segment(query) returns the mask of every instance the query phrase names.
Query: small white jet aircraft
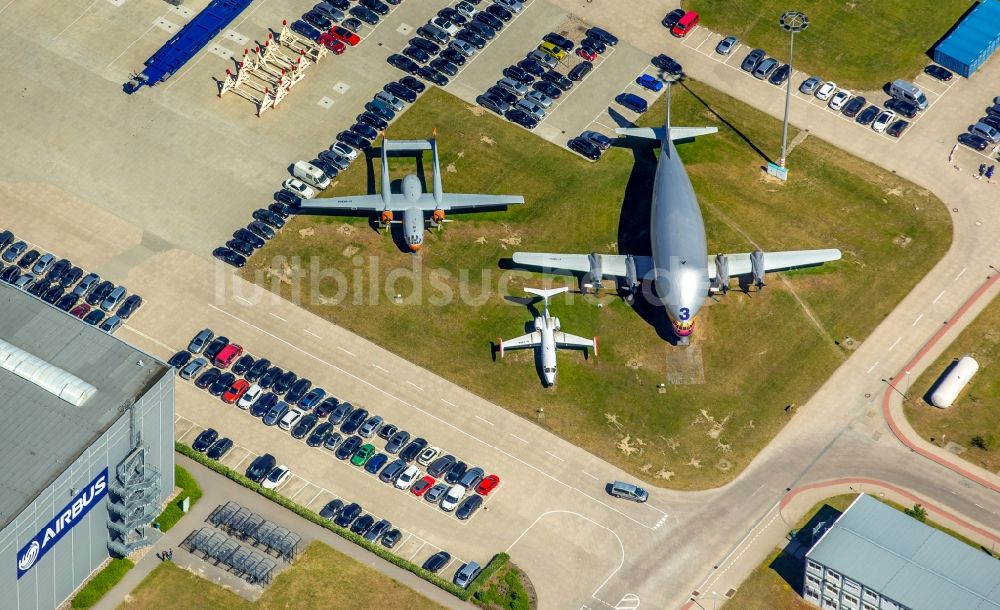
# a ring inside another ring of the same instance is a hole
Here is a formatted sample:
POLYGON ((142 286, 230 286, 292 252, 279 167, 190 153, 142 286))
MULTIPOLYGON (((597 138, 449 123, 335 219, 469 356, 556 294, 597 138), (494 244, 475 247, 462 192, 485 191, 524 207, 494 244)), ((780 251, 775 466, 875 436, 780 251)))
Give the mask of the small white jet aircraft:
POLYGON ((524 288, 525 292, 541 296, 544 301, 543 315, 535 318, 534 332, 506 341, 498 337, 500 355, 502 358, 506 349, 540 348, 541 363, 544 383, 547 387, 554 385, 556 378, 556 349, 593 349, 596 357, 598 350, 597 337, 586 339, 561 331, 559 319, 550 315, 548 308, 549 297, 568 291, 568 286, 554 289, 546 289, 524 288))

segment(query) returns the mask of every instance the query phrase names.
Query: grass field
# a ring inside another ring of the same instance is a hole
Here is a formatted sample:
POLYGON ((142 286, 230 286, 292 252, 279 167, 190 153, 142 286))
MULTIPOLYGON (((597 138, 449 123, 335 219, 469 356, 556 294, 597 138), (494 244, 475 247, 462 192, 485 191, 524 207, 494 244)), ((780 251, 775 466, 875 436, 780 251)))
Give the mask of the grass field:
POLYGON ((1000 352, 1000 302, 994 301, 972 322, 932 365, 907 388, 905 381, 898 382, 903 390, 908 390, 909 399, 904 402, 905 414, 914 429, 924 438, 941 446, 954 442, 966 449, 960 457, 994 472, 1000 470, 1000 377, 996 373, 1000 352), (980 365, 980 369, 950 409, 939 409, 929 404, 929 390, 954 359, 960 358, 967 354, 972 355, 980 365), (982 442, 974 441, 979 436, 982 442))
POLYGON ((182 490, 177 496, 154 521, 162 532, 169 531, 185 514, 182 509, 182 503, 185 498, 190 498, 190 508, 194 506, 202 496, 202 491, 193 477, 183 468, 175 465, 175 485, 182 490))
POLYGON ((312 542, 289 569, 279 574, 256 603, 251 603, 231 592, 169 562, 162 563, 150 573, 120 606, 118 610, 283 610, 327 608, 341 608, 381 610, 391 608, 435 609, 441 606, 387 576, 354 560, 319 542, 312 542))
POLYGON ((943 0, 931 6, 920 6, 901 0, 854 0, 843 2, 824 0, 805 0, 791 4, 778 0, 682 0, 682 7, 699 11, 702 25, 725 35, 736 35, 748 45, 764 48, 772 56, 788 61, 789 35, 779 27, 779 17, 787 10, 800 10, 809 16, 809 28, 795 38, 794 62, 797 69, 837 82, 840 86, 858 90, 880 89, 885 83, 897 78, 910 79, 931 61, 928 52, 949 30, 973 3, 969 0, 943 0))
MULTIPOLYGON (((676 349, 663 340, 668 324, 661 308, 632 308, 610 294, 602 298, 603 308, 576 293, 556 298, 551 307, 569 333, 600 336, 600 358, 585 360, 579 353, 560 353, 558 387, 542 389, 530 351, 515 352, 496 362, 490 346, 497 336, 522 335, 533 316, 529 309, 503 298, 523 295, 521 287, 563 282, 533 274, 504 272, 497 264, 517 250, 562 252, 625 251, 648 253, 648 210, 655 156, 651 150, 612 149, 594 165, 433 88, 392 126, 391 138, 425 137, 439 125, 445 189, 461 192, 521 193, 528 203, 506 211, 462 216, 439 234, 429 232, 419 257, 406 254, 388 237, 375 234, 364 219, 300 216, 247 265, 244 275, 348 329, 529 419, 544 407, 542 426, 655 484, 687 489, 713 487, 733 478, 790 418, 786 406, 804 403, 846 356, 847 348, 835 344, 848 336, 862 341, 948 248, 952 229, 943 206, 931 194, 811 137, 791 154, 792 180, 783 186, 761 178, 764 158, 753 149, 778 150, 781 125, 764 114, 693 81, 675 94, 675 124, 719 124, 721 133, 679 147, 703 209, 711 251, 752 251, 750 237, 765 250, 840 247, 845 260, 821 268, 773 277, 763 293, 734 291, 703 309, 693 345, 676 349), (350 290, 333 280, 337 274, 350 279, 350 290)), ((368 182, 363 163, 356 163, 327 194, 364 193, 368 182)), ((663 119, 663 101, 646 113, 650 124, 663 119)), ((395 180, 415 166, 393 165, 395 180)))

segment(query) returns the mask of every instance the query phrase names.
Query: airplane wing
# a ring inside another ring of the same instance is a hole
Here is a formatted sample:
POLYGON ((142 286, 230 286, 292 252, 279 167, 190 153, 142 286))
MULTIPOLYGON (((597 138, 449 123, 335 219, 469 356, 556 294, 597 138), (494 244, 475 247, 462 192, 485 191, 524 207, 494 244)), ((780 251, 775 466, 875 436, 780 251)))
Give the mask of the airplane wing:
POLYGON ((423 193, 416 204, 422 211, 432 211, 439 209, 444 211, 467 212, 481 208, 498 207, 524 203, 523 196, 449 193, 442 193, 440 205, 430 193, 423 193))
POLYGON ((301 209, 309 211, 327 211, 331 212, 356 211, 378 212, 385 209, 385 205, 381 195, 357 195, 355 196, 302 200, 301 209))
MULTIPOLYGON (((842 255, 840 249, 817 249, 811 250, 768 252, 763 253, 764 272, 770 272, 802 267, 814 266, 822 263, 839 260, 842 255)), ((729 274, 733 276, 751 274, 753 270, 751 258, 751 253, 724 254, 728 260, 729 274)), ((716 279, 716 268, 714 257, 709 257, 707 265, 710 280, 716 279)))
POLYGON ((592 348, 596 356, 597 350, 597 342, 596 338, 592 339, 588 339, 560 331, 556 331, 554 335, 556 346, 560 348, 566 348, 583 349, 592 348))
POLYGON ((505 350, 514 349, 518 349, 538 347, 541 345, 541 337, 540 333, 536 331, 513 339, 505 340, 500 339, 500 355, 502 357, 505 350))
MULTIPOLYGON (((543 272, 565 275, 591 272, 594 268, 595 257, 599 265, 602 277, 628 277, 629 273, 628 266, 628 255, 585 254, 566 254, 515 252, 512 259, 515 264, 522 267, 531 267, 543 272)), ((641 279, 652 269, 652 258, 648 256, 634 256, 636 276, 641 279)))
MULTIPOLYGON (((713 127, 679 127, 671 126, 670 131, 672 141, 691 139, 699 136, 712 134, 717 132, 719 128, 713 127)), ((616 128, 615 132, 620 135, 629 136, 644 139, 662 140, 666 130, 662 127, 654 128, 616 128)))

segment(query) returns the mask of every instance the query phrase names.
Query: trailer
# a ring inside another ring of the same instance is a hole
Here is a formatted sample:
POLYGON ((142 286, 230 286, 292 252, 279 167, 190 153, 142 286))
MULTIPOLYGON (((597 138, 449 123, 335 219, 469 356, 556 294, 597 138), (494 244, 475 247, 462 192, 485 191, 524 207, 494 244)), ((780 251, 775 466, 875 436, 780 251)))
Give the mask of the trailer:
POLYGON ((207 7, 197 15, 148 59, 143 64, 147 67, 122 86, 125 93, 131 94, 143 86, 153 86, 168 79, 182 67, 251 4, 252 0, 212 0, 207 7))

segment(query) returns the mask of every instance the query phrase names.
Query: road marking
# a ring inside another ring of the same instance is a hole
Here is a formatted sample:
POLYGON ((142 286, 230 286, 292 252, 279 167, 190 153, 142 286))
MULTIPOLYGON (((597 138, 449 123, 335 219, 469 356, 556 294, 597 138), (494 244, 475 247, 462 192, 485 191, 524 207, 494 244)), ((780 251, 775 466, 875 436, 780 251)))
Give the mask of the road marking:
POLYGON ((439 399, 446 404, 450 406, 456 406, 455 404, 443 398, 439 399))
POLYGON ((169 352, 173 352, 177 350, 142 332, 128 325, 125 325, 121 327, 124 330, 128 330, 146 339, 155 343, 169 352))
POLYGON ((247 299, 243 298, 244 297, 234 295, 234 299, 241 301, 246 304, 248 305, 252 305, 252 302, 247 299))
POLYGON ((354 357, 356 355, 351 352, 339 346, 338 345, 338 349, 344 352, 350 356, 354 357))
POLYGON ((963 269, 958 273, 954 279, 955 279, 956 282, 966 271, 967 269, 967 267, 963 267, 963 269))
POLYGON ((304 329, 304 332, 318 339, 321 339, 320 335, 317 334, 310 331, 306 329, 304 329))
POLYGON ((0 13, 2 13, 16 0, 11 0, 1 8, 0 9, 0 13))
POLYGON ((323 493, 324 489, 319 487, 317 492, 313 497, 305 506, 309 506, 323 493))
POLYGON ((977 503, 974 503, 975 506, 981 509, 986 510, 984 507, 977 503))
POLYGON ((509 433, 510 436, 526 444, 528 444, 528 441, 512 433, 509 433))
POLYGON ((287 320, 283 318, 272 312, 269 312, 269 315, 274 317, 282 321, 287 323, 287 320))
POLYGON ((560 461, 565 461, 564 459, 548 451, 545 451, 545 453, 556 459, 560 461))
POLYGON ((946 291, 942 290, 932 302, 934 304, 936 304, 940 298, 944 295, 946 291))
POLYGON ((373 364, 374 368, 376 368, 386 373, 389 373, 390 371, 376 364, 373 364))
POLYGON ((876 361, 866 372, 866 374, 871 372, 879 363, 879 361, 876 361))
POLYGON ((920 314, 914 321, 911 325, 912 326, 914 326, 923 318, 924 314, 920 314))
POLYGON ((94 0, 84 11, 80 13, 76 19, 75 19, 56 35, 53 40, 60 38, 67 30, 75 24, 85 15, 97 4, 98 0, 94 0))
POLYGON ((477 415, 473 416, 489 425, 493 426, 494 424, 488 420, 485 419, 477 415))
POLYGON ((728 563, 725 569, 720 570, 716 570, 714 574, 715 578, 709 583, 710 575, 697 590, 702 591, 710 589, 729 568, 732 567, 753 544, 756 540, 780 515, 780 511, 775 510, 781 503, 776 503, 770 510, 776 512, 767 523, 762 527, 754 527, 759 530, 751 539, 752 529, 741 541, 722 561, 719 565, 721 566, 728 563), (742 546, 744 548, 733 558, 734 553, 742 546), (732 558, 732 562, 728 561, 732 558))
POLYGON ((892 351, 897 345, 901 340, 902 337, 898 337, 894 343, 888 348, 888 351, 892 351))
POLYGON ((654 530, 657 529, 663 525, 667 519, 668 517, 665 513, 664 516, 660 518, 660 519, 653 527, 654 530))
POLYGON ((423 391, 423 388, 417 385, 410 381, 407 381, 407 385, 408 384, 416 388, 421 391, 423 391))
POLYGON ((252 453, 248 451, 246 455, 235 465, 233 469, 235 470, 239 470, 241 466, 252 453))
POLYGON ((581 470, 582 473, 587 476, 595 480, 599 480, 599 478, 593 475, 586 471, 581 470))
POLYGON ((415 557, 419 551, 423 549, 423 548, 426 544, 426 542, 422 542, 421 545, 414 550, 410 557, 411 560, 415 557))

